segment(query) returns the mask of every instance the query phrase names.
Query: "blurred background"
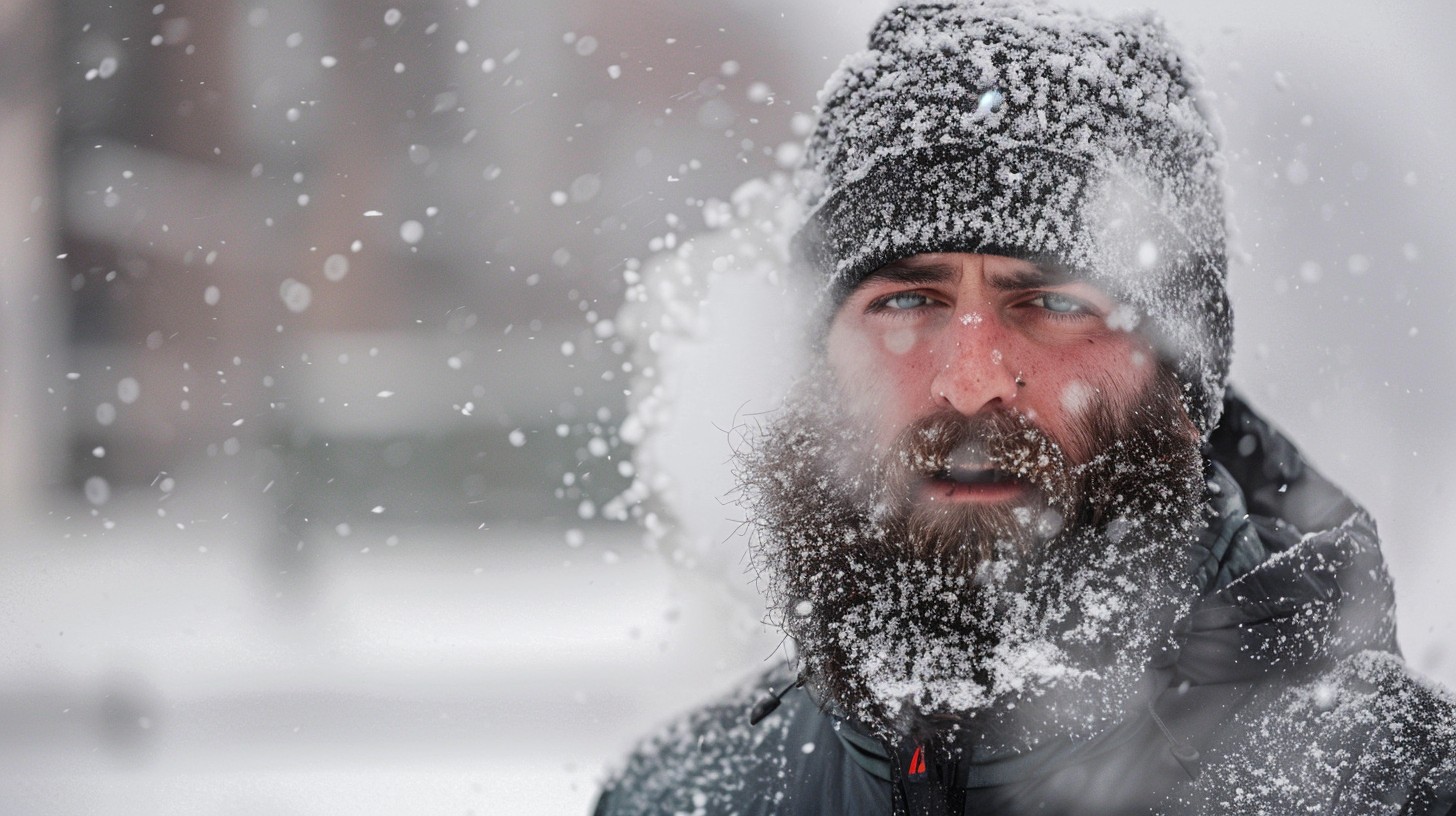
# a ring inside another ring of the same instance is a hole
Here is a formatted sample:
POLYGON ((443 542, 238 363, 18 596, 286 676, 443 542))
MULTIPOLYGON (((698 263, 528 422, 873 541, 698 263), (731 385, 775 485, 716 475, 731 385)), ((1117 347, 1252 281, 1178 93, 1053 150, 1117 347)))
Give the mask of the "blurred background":
MULTIPOLYGON (((0 714, 0 814, 586 813, 604 770, 650 727, 783 656, 753 597, 731 506, 721 505, 730 429, 746 411, 773 407, 756 376, 781 362, 714 340, 713 321, 694 325, 691 354, 670 354, 618 319, 628 288, 687 244, 711 254, 736 188, 792 166, 818 87, 844 54, 859 47, 883 0, 670 2, 666 0, 165 0, 0 0, 0 714), (682 369, 651 424, 635 422, 643 385, 682 369), (677 457, 649 475, 635 449, 671 428, 677 457), (660 498, 673 484, 697 490, 675 505, 660 498)), ((1380 520, 1401 603, 1401 644, 1418 670, 1456 683, 1452 605, 1456 292, 1456 157, 1456 58, 1447 46, 1456 11, 1449 2, 1100 2, 1104 11, 1155 7, 1201 66, 1224 128, 1238 246, 1230 283, 1238 319, 1235 382, 1380 520)), ((729 274, 662 298, 662 311, 741 301, 729 274)))

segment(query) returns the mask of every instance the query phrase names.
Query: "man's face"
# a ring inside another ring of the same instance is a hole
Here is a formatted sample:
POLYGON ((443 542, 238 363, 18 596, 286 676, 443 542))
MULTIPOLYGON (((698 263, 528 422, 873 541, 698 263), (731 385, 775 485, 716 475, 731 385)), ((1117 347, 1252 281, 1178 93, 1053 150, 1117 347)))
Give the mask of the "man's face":
POLYGON ((831 321, 823 365, 805 379, 782 411, 739 451, 744 503, 756 528, 755 558, 782 624, 798 643, 807 673, 842 708, 887 731, 900 731, 905 716, 966 716, 1010 695, 1041 694, 1060 720, 1092 723, 1131 691, 1150 647, 1183 594, 1185 544, 1198 518, 1203 486, 1197 434, 1180 400, 1178 384, 1111 298, 1089 284, 1057 277, 1023 260, 970 254, 917 255, 876 271, 849 295, 831 321))
MULTIPOLYGON (((838 309, 827 335, 826 357, 840 409, 859 441, 848 461, 854 469, 871 468, 882 477, 878 497, 910 511, 910 537, 943 539, 951 530, 973 530, 979 538, 1028 544, 1056 533, 1082 498, 1074 473, 1112 440, 1125 436, 1158 371, 1151 344, 1133 329, 1132 315, 1099 288, 1028 262, 997 255, 937 254, 910 256, 869 274, 838 309)), ((967 553, 975 559, 989 555, 984 546, 967 553)), ((1192 423, 1187 423, 1188 438, 1197 439, 1192 423)))

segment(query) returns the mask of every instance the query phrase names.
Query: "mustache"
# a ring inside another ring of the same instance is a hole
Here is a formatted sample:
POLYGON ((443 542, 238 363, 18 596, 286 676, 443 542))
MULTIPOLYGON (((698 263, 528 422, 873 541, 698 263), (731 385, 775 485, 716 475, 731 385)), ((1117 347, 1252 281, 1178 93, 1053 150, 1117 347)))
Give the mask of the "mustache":
POLYGON ((1051 495, 1063 494, 1075 468, 1063 447, 1049 434, 1019 412, 1001 411, 967 417, 954 411, 941 411, 918 419, 900 432, 880 458, 880 472, 892 494, 907 496, 918 486, 930 480, 955 481, 1019 481, 1028 483, 1051 495))

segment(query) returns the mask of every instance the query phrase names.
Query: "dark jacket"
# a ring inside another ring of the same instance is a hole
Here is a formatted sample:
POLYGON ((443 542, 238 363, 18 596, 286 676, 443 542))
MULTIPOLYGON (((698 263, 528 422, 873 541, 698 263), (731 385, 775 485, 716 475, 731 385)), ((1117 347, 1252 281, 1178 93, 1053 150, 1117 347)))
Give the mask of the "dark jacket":
POLYGON ((1211 518, 1198 543, 1197 580, 1205 590, 1175 635, 1176 646, 1152 662, 1145 695, 1120 723, 1081 743, 1051 735, 1031 753, 996 756, 963 750, 955 763, 934 745, 883 743, 817 703, 811 689, 797 688, 785 695, 781 707, 755 726, 747 713, 770 689, 781 690, 794 681, 784 669, 759 678, 725 700, 691 714, 645 742, 607 784, 594 812, 599 816, 634 814, 1271 814, 1456 814, 1456 705, 1449 693, 1415 677, 1400 659, 1395 642, 1393 594, 1371 518, 1307 464, 1290 442, 1231 394, 1207 452, 1211 518))

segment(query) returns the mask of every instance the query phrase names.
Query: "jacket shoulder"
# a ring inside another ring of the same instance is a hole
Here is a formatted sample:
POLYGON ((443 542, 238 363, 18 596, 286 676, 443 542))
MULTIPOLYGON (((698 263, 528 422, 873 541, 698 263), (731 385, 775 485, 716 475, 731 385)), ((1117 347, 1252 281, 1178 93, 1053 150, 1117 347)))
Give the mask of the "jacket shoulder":
POLYGON ((1294 684, 1271 684, 1257 692, 1210 755, 1208 766, 1199 783, 1210 813, 1445 814, 1456 812, 1456 700, 1450 692, 1413 673, 1398 656, 1383 652, 1363 651, 1342 659, 1328 670, 1294 684))
POLYGON ((618 772, 606 783, 596 811, 598 816, 652 813, 731 814, 738 816, 777 816, 830 813, 846 816, 889 813, 891 809, 891 787, 867 767, 840 737, 841 722, 821 711, 809 693, 800 687, 784 693, 779 707, 756 725, 749 722, 749 710, 770 689, 783 690, 793 679, 782 673, 756 679, 715 703, 692 712, 641 743, 618 772))
POLYGON ((743 806, 772 787, 768 783, 785 772, 789 720, 779 711, 755 726, 749 723, 749 710, 772 684, 773 677, 758 677, 744 683, 716 701, 683 715, 640 742, 617 771, 606 781, 595 812, 599 816, 619 814, 753 812, 743 806))

